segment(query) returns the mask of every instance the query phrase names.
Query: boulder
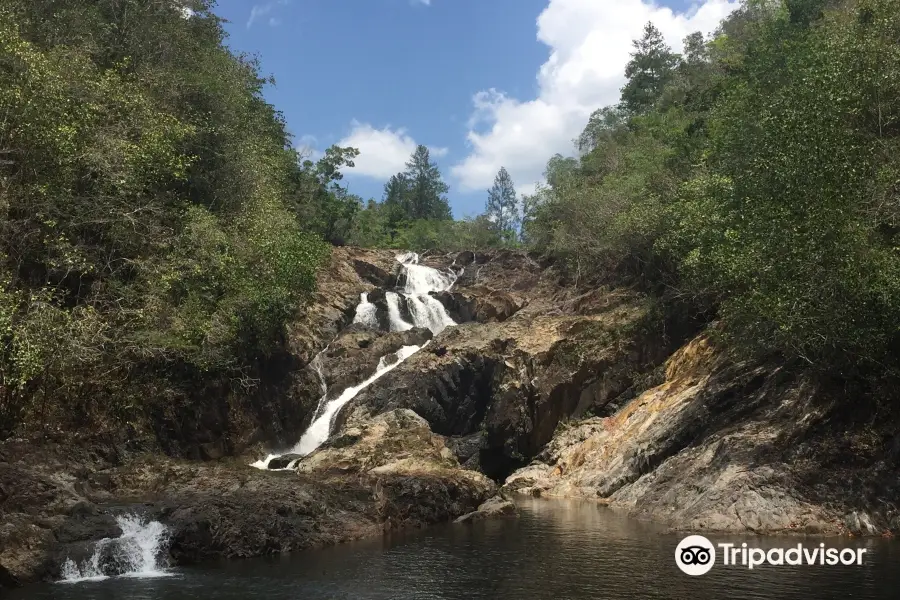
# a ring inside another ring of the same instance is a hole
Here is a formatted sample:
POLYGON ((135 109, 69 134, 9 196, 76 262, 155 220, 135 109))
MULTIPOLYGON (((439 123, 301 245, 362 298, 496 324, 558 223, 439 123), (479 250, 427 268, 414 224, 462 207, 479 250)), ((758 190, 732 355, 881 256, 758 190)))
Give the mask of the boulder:
POLYGON ((517 516, 518 512, 514 503, 500 496, 494 496, 480 505, 477 510, 459 517, 454 521, 457 523, 470 523, 483 519, 500 517, 517 516))

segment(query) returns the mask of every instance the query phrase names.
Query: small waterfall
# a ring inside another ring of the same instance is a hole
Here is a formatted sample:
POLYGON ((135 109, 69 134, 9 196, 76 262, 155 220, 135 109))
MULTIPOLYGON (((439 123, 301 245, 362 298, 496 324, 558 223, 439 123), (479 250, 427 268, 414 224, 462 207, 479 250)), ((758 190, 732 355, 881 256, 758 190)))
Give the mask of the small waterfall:
POLYGON ((401 263, 405 275, 404 292, 403 292, 414 326, 427 328, 436 335, 449 326, 457 325, 454 320, 450 317, 442 303, 429 294, 449 290, 458 278, 454 272, 444 273, 436 269, 419 264, 419 256, 414 253, 407 253, 396 258, 401 263))
MULTIPOLYGON (((426 327, 436 335, 448 327, 456 325, 441 302, 429 294, 449 290, 459 275, 452 271, 447 273, 419 264, 420 256, 412 251, 396 257, 405 275, 405 281, 402 292, 387 291, 385 295, 388 313, 389 332, 406 331, 415 327, 426 327), (412 324, 403 318, 401 310, 401 299, 405 302, 412 324)), ((417 352, 421 346, 404 346, 394 353, 381 357, 374 374, 356 386, 345 389, 337 398, 329 399, 321 367, 320 354, 310 363, 319 375, 323 392, 311 424, 293 448, 280 454, 269 454, 266 458, 254 462, 251 466, 266 470, 272 459, 290 454, 304 456, 315 450, 330 437, 333 420, 338 411, 367 387, 417 352)), ((368 301, 368 294, 362 293, 355 312, 354 323, 359 323, 378 329, 377 307, 368 301)), ((297 461, 293 460, 287 466, 284 470, 293 469, 297 461)))
POLYGON ((62 566, 61 572, 64 583, 75 583, 85 581, 99 581, 113 576, 134 577, 157 577, 169 575, 159 563, 166 551, 168 542, 168 531, 164 525, 156 521, 147 521, 134 514, 116 517, 116 521, 123 533, 117 538, 104 538, 96 543, 91 557, 79 564, 69 557, 62 566))
POLYGON ((327 383, 322 368, 322 359, 323 353, 327 351, 328 347, 328 345, 322 352, 318 353, 310 363, 310 367, 314 370, 318 377, 320 385, 320 389, 323 396, 327 394, 328 388, 327 383))
POLYGON ((329 402, 322 413, 309 427, 291 453, 305 456, 313 451, 326 441, 330 434, 332 421, 337 412, 360 392, 382 376, 396 367, 419 350, 420 346, 402 346, 397 352, 380 358, 378 365, 374 374, 357 386, 346 389, 338 398, 329 402))
POLYGON ((412 263, 410 264, 404 264, 404 270, 406 275, 405 280, 404 293, 415 295, 426 295, 431 292, 440 292, 450 289, 455 281, 455 276, 449 275, 432 268, 412 263))
POLYGON ((414 325, 404 320, 401 315, 400 308, 400 295, 394 292, 386 292, 386 300, 388 308, 390 331, 406 331, 412 328, 414 325))
POLYGON ((457 325, 447 313, 445 307, 436 299, 427 294, 420 296, 411 295, 407 297, 407 303, 415 326, 421 327, 425 327, 432 331, 435 335, 443 331, 447 326, 457 325))
POLYGON ((420 259, 419 255, 414 252, 409 252, 396 256, 395 258, 399 263, 404 264, 418 264, 420 259))
POLYGON ((375 304, 368 302, 368 293, 361 293, 360 302, 356 309, 355 315, 353 323, 360 324, 373 329, 378 329, 377 308, 375 304))

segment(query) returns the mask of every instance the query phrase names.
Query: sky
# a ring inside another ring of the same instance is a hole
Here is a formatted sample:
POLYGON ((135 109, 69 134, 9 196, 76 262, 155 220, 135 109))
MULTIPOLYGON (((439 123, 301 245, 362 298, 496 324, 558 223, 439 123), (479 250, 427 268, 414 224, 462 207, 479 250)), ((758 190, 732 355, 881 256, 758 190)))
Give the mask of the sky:
POLYGON ((219 0, 215 12, 228 21, 229 45, 236 51, 257 55, 264 75, 274 76, 276 83, 266 90, 266 99, 283 112, 295 144, 316 156, 332 144, 356 147, 362 152, 344 178, 352 193, 381 200, 384 182, 402 169, 417 144, 428 145, 450 188, 449 201, 457 219, 483 212, 488 189, 501 165, 509 171, 519 193, 529 193, 540 180, 548 159, 556 153, 574 155, 573 143, 594 110, 617 102, 633 40, 639 37, 646 22, 653 21, 674 49, 681 50, 683 38, 694 31, 711 32, 738 4, 727 0, 464 0, 219 0))

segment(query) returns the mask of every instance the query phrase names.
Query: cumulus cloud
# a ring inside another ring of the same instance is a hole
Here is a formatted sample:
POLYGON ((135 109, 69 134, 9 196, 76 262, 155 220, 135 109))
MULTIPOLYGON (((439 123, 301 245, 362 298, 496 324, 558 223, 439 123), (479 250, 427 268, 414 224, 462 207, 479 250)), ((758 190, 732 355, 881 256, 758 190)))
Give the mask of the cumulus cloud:
POLYGON ((537 76, 539 92, 536 99, 520 100, 495 89, 478 92, 473 98, 474 108, 467 135, 470 151, 465 159, 453 166, 452 172, 464 190, 476 190, 488 187, 501 166, 505 166, 522 191, 531 189, 540 178, 548 158, 557 152, 566 155, 572 154, 573 142, 595 109, 616 103, 625 80, 624 69, 633 49, 631 41, 641 36, 644 25, 651 20, 674 49, 681 50, 683 38, 695 31, 712 32, 723 18, 738 7, 738 1, 706 0, 682 13, 645 0, 551 0, 537 20, 538 40, 550 47, 550 58, 541 66, 537 76))
MULTIPOLYGON (((385 179, 405 169, 405 164, 415 150, 418 143, 402 128, 393 129, 389 125, 379 130, 368 124, 355 121, 351 123, 351 132, 336 144, 342 147, 353 147, 359 150, 360 154, 355 160, 355 167, 350 171, 355 174, 380 179, 385 179)), ((444 157, 449 150, 442 147, 429 147, 432 158, 444 157)))

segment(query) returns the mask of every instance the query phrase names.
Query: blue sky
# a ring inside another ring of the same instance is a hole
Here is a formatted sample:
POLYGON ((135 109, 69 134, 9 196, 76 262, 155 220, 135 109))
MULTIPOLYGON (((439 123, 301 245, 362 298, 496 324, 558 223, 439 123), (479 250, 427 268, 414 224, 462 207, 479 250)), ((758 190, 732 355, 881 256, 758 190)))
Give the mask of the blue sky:
POLYGON ((697 30, 708 32, 737 5, 723 0, 709 0, 695 4, 681 0, 666 0, 667 5, 634 0, 219 0, 216 13, 228 20, 229 43, 233 49, 258 55, 264 74, 273 75, 278 83, 266 91, 267 99, 284 113, 296 144, 318 153, 334 143, 359 147, 362 153, 345 180, 354 194, 380 199, 385 180, 402 167, 417 142, 430 147, 450 187, 450 201, 457 218, 482 212, 487 190, 500 166, 507 166, 520 192, 529 192, 540 178, 547 159, 555 153, 572 154, 572 143, 592 110, 616 101, 632 40, 651 19, 677 49, 685 35, 697 30))

